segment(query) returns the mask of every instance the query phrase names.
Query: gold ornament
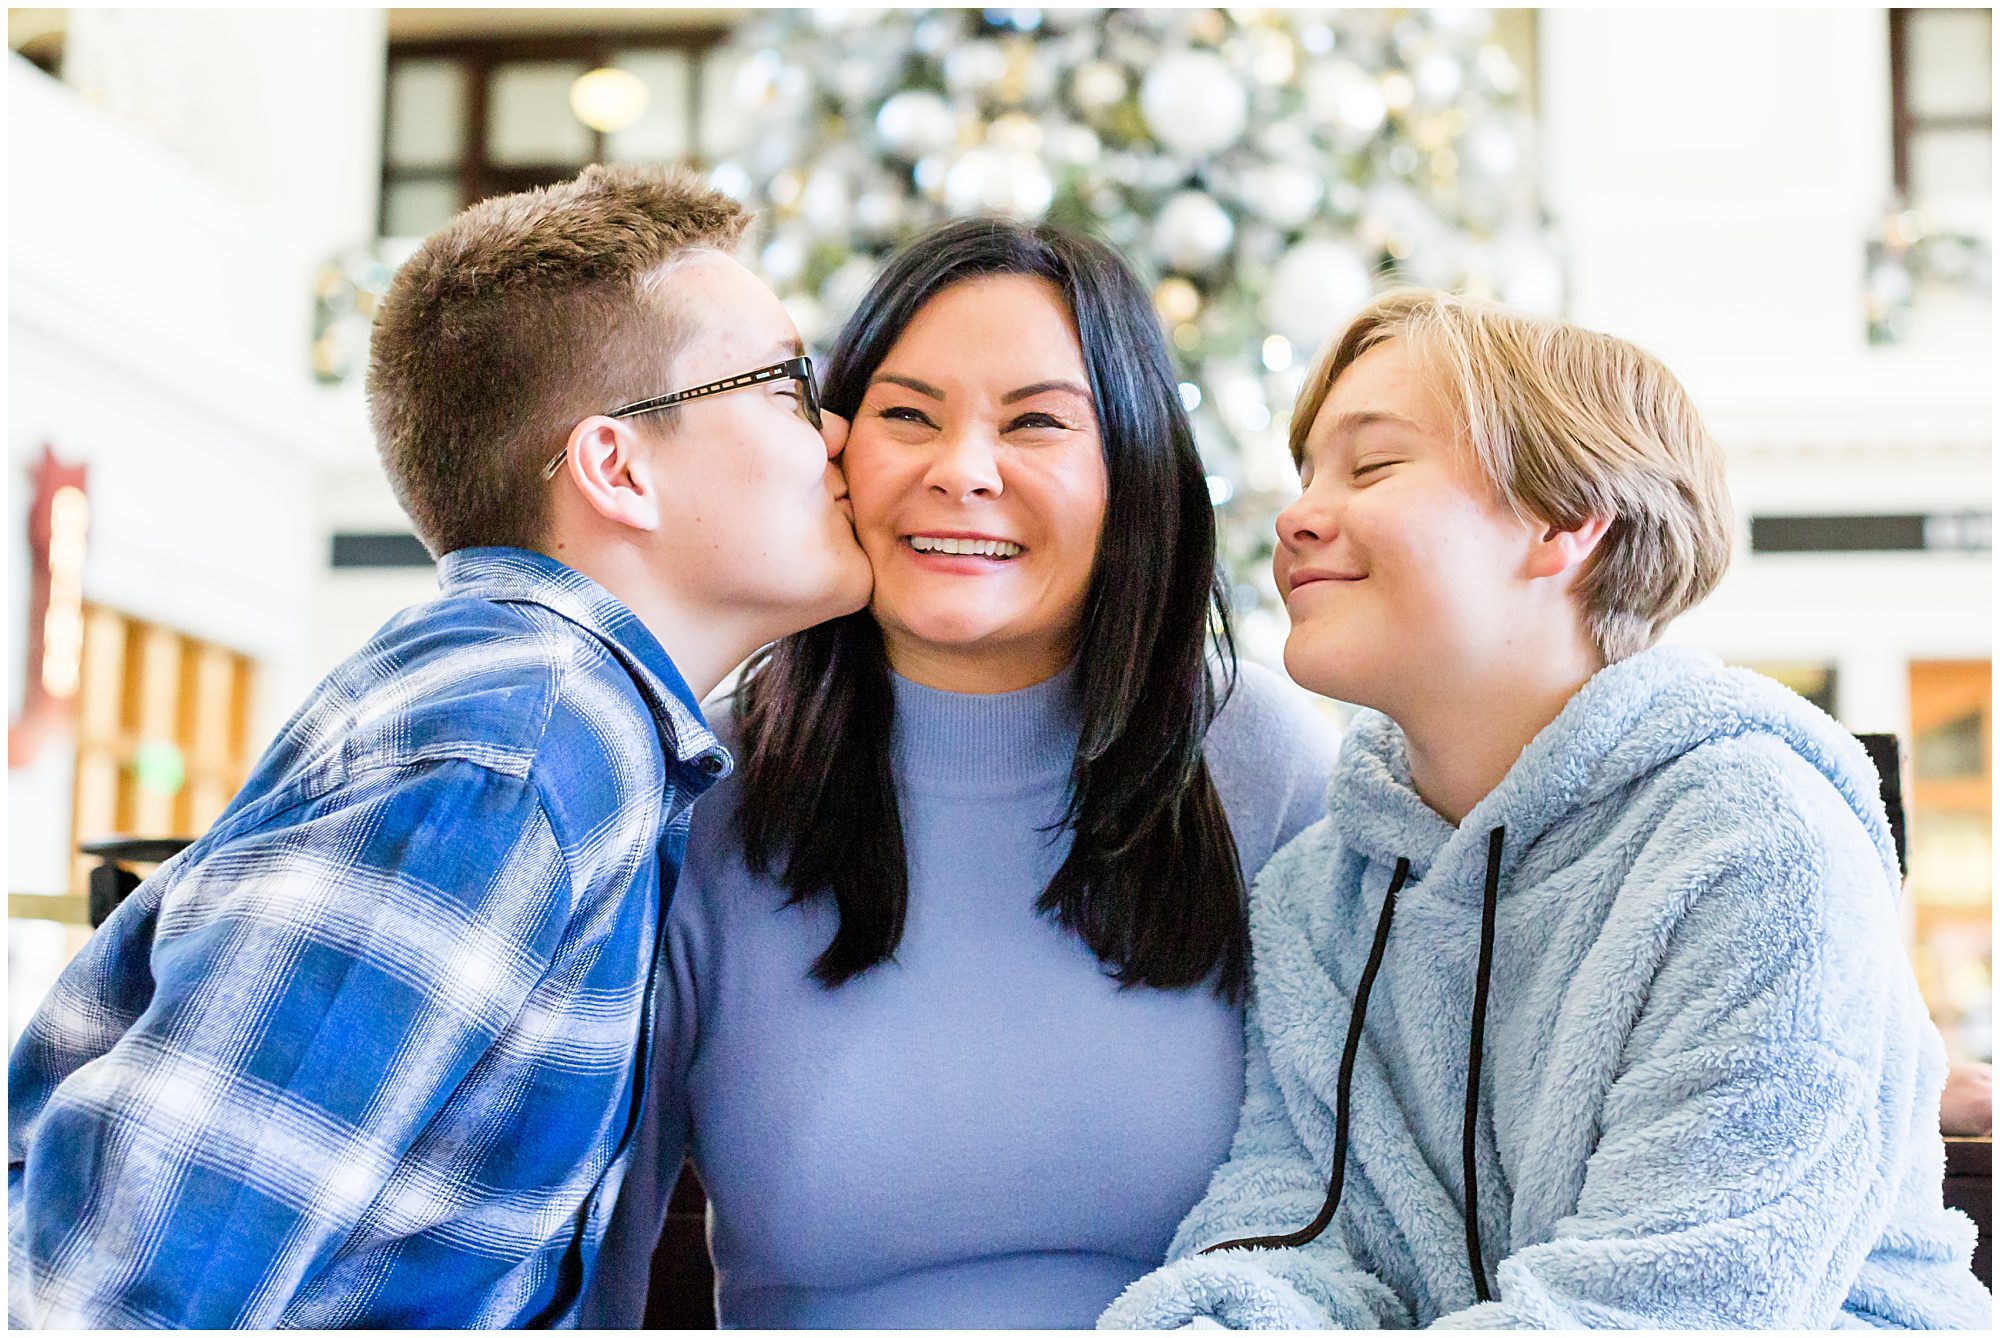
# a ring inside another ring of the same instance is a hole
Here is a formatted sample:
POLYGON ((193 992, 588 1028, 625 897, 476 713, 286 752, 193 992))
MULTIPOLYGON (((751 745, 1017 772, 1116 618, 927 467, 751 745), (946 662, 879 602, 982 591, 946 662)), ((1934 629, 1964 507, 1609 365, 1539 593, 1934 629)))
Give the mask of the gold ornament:
POLYGON ((1178 325, 1192 321, 1199 313, 1201 305, 1200 293, 1191 282, 1184 278, 1176 276, 1162 281, 1154 290, 1153 299, 1156 310, 1164 320, 1178 325))

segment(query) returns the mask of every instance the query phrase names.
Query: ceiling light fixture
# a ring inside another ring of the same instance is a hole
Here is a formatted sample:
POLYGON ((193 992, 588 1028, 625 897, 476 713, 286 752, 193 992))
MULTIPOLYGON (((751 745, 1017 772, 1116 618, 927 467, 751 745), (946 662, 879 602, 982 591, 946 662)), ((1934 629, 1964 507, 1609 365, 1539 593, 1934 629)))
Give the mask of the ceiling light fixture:
POLYGON ((571 86, 569 98, 573 114, 585 125, 601 133, 614 133, 630 126, 644 113, 649 101, 649 92, 644 82, 634 74, 617 68, 605 67, 593 70, 578 77, 571 86))

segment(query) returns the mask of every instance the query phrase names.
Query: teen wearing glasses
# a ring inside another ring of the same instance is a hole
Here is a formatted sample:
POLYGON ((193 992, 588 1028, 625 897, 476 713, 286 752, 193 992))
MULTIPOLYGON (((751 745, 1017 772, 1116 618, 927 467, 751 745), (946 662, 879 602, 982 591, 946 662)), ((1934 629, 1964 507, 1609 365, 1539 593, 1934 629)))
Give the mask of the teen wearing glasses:
POLYGON ((402 613, 313 692, 211 831, 143 884, 92 938, 30 1023, 9 1065, 9 1319, 17 1327, 514 1327, 572 1322, 626 1169, 657 1033, 661 912, 676 883, 689 805, 730 767, 695 703, 757 645, 864 604, 870 583, 834 464, 840 437, 823 438, 796 331, 772 292, 731 257, 748 218, 691 177, 592 167, 574 182, 479 204, 433 235, 399 271, 373 332, 369 403, 386 468, 419 536, 439 559, 440 599, 402 613))
POLYGON ((1240 1097, 1245 880, 1318 810, 1336 740, 1299 692, 1249 665, 1234 677, 1207 484, 1146 291, 1105 247, 1055 230, 982 219, 945 226, 894 257, 842 335, 825 375, 829 406, 854 420, 843 457, 859 538, 876 576, 870 609, 783 640, 755 659, 721 729, 741 764, 698 814, 669 932, 674 996, 660 1014, 674 1046, 654 1081, 649 1143, 629 1179, 588 1322, 628 1327, 642 1315, 649 1256, 685 1146, 709 1194, 721 1323, 749 1327, 1081 1327, 1150 1266, 1226 1151, 1240 1097))
POLYGON ((1304 494, 1279 517, 1276 574, 1292 619, 1286 667, 1306 687, 1361 706, 1328 793, 1328 815, 1270 861, 1251 896, 1254 969, 1245 1106, 1230 1158, 1176 1236, 1169 1266, 1135 1284, 1103 1318, 1103 1328, 1990 1328, 1992 1299, 1970 1271, 1973 1223, 1941 1206, 1943 1045, 1918 993, 1897 926, 1898 870, 1873 771, 1858 741, 1787 689, 1693 649, 1655 645, 1663 626, 1712 590, 1729 560, 1732 527, 1720 453, 1679 383, 1650 356, 1612 337, 1442 294, 1414 292, 1378 299, 1316 361, 1291 428, 1304 494))

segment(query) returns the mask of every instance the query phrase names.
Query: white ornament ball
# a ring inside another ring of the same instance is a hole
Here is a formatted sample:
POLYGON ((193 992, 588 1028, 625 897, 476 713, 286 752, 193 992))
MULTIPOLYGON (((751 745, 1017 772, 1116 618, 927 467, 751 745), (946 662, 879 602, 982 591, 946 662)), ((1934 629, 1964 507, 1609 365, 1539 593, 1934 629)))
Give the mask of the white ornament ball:
POLYGON ((755 184, 747 171, 738 163, 726 160, 717 164, 709 173, 709 185, 715 190, 741 203, 750 202, 755 189, 755 184))
POLYGON ((1080 109, 1087 113, 1099 113, 1119 103, 1129 91, 1125 73, 1117 66, 1104 60, 1093 60, 1078 66, 1072 77, 1071 95, 1080 109))
POLYGON ((831 233, 846 230, 854 203, 847 176, 833 167, 823 166, 814 170, 808 179, 798 201, 799 212, 818 232, 831 233))
POLYGON ((956 142, 958 130, 957 117, 943 97, 930 90, 904 90, 888 98, 876 114, 876 127, 885 146, 898 157, 913 161, 948 149, 956 142))
POLYGON ((1234 223, 1228 213, 1207 193, 1197 190, 1185 190, 1172 196, 1160 211, 1153 230, 1153 247, 1170 268, 1189 273, 1206 272, 1227 253, 1235 233, 1234 223))
POLYGON ((784 67, 783 59, 775 50, 763 49, 748 57, 737 67, 732 90, 736 100, 742 108, 753 111, 766 109, 776 98, 778 81, 784 67))
POLYGON ((1380 129, 1387 117, 1388 105, 1380 85, 1357 65, 1343 61, 1313 65, 1306 73, 1304 85, 1308 113, 1313 120, 1329 126, 1344 143, 1359 144, 1380 129))
POLYGON ((949 51, 944 58, 944 77, 947 85, 954 91, 964 94, 980 95, 997 86, 1008 74, 1008 61, 1005 51, 994 41, 981 39, 964 43, 949 51))
POLYGON ((1101 155, 1102 145, 1097 135, 1087 127, 1073 123, 1063 123, 1053 127, 1047 132, 1046 154, 1057 162, 1077 166, 1095 163, 1101 155))
POLYGON ((1519 168, 1521 161, 1521 143, 1508 125, 1489 120, 1480 124, 1466 136, 1461 149, 1461 159, 1476 173, 1494 180, 1505 180, 1519 168))
POLYGON ((1297 348, 1316 349, 1371 298, 1373 284, 1368 266, 1352 247, 1327 238, 1307 238, 1292 246, 1274 267, 1262 308, 1266 321, 1297 348))
POLYGON ((1217 54, 1201 51, 1180 51, 1163 58, 1146 74, 1140 89, 1140 108, 1146 124, 1160 142, 1179 153, 1196 156, 1218 153, 1234 144, 1242 134, 1247 120, 1247 90, 1229 66, 1217 54))
POLYGON ((1261 218, 1281 229, 1288 230, 1300 226, 1314 215, 1324 192, 1320 176, 1307 168, 1292 163, 1272 162, 1257 165, 1245 173, 1242 183, 1243 202, 1261 218))
POLYGON ((863 235, 873 240, 883 240, 892 236, 902 224, 904 213, 900 195, 889 190, 873 189, 863 193, 855 203, 854 222, 863 235))
POLYGON ((1419 95, 1428 103, 1441 106, 1450 103, 1460 92, 1463 82, 1463 68, 1458 60, 1447 52, 1439 51, 1426 56, 1418 64, 1414 72, 1415 83, 1419 95))
POLYGON ((807 259, 806 249, 797 236, 790 233, 780 233, 765 246, 761 254, 761 266, 764 276, 774 287, 782 289, 793 284, 803 275, 807 259))
POLYGON ((1040 159, 1034 154, 982 145, 966 152, 949 168, 942 187, 947 206, 956 214, 995 212, 1029 220, 1038 220, 1045 214, 1053 198, 1053 184, 1040 159))

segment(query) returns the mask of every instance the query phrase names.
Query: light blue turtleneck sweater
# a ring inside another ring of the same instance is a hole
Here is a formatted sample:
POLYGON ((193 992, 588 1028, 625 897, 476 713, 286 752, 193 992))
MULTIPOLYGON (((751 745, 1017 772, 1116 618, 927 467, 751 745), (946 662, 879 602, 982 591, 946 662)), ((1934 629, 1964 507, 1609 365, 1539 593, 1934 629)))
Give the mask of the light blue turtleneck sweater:
MULTIPOLYGON (((700 803, 668 925, 673 991, 663 994, 659 1054, 645 1127, 600 1259, 583 1323, 628 1327, 641 1317, 650 1254, 686 1147, 709 1193, 721 1322, 728 1327, 1082 1327, 1162 1257, 1173 1232, 1227 1152, 1242 1094, 1241 1011, 1206 990, 1120 989, 1084 944, 1034 909, 1068 844, 1044 833, 1062 817, 1079 724, 1068 673, 1017 693, 963 696, 896 679, 893 762, 910 863, 907 927, 894 960, 829 991, 806 974, 835 929, 830 905, 786 906, 783 890, 746 872, 733 833, 738 786, 725 780, 700 803)), ((1205 752, 1247 875, 1319 813, 1338 739, 1300 691, 1269 672, 1250 665, 1211 729, 1205 752)))

